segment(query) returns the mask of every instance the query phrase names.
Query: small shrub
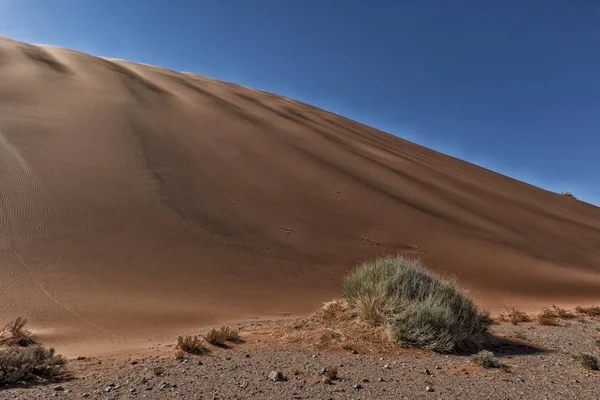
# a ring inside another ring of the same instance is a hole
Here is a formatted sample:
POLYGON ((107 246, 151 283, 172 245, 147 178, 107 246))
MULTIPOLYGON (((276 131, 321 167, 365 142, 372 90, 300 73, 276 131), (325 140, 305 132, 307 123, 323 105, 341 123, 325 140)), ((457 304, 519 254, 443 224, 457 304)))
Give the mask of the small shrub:
POLYGON ((512 310, 508 310, 507 314, 510 319, 510 320, 513 325, 517 325, 522 322, 527 322, 531 321, 531 319, 528 314, 514 308, 512 310))
POLYGON ((54 348, 46 349, 39 345, 34 345, 27 347, 16 347, 0 350, 0 384, 7 384, 30 380, 39 377, 48 378, 60 375, 66 365, 66 359, 59 355, 55 355, 54 348))
POLYGON ((569 197, 576 199, 576 197, 570 192, 568 191, 564 191, 560 193, 562 196, 569 197))
POLYGON ((577 306, 575 310, 578 313, 586 315, 592 317, 600 316, 600 306, 593 306, 587 307, 577 306))
POLYGON ((589 370, 595 370, 595 371, 599 370, 599 368, 598 359, 594 356, 590 354, 584 353, 579 353, 573 357, 575 361, 582 365, 585 368, 589 370))
POLYGON ((183 360, 185 359, 185 355, 184 351, 180 350, 177 350, 175 353, 175 359, 178 360, 183 360))
POLYGON ((554 317, 550 317, 539 314, 537 317, 537 321, 539 325, 552 326, 558 326, 559 324, 558 319, 554 317))
POLYGON ((542 308, 542 313, 538 314, 536 318, 539 325, 544 325, 555 326, 559 325, 558 320, 557 314, 554 310, 553 308, 545 307, 546 308, 542 308))
POLYGON ((557 317, 563 319, 573 319, 576 317, 575 314, 562 308, 560 308, 553 304, 552 308, 557 317))
POLYGON ((360 318, 373 326, 386 325, 391 336, 400 346, 422 348, 442 352, 472 350, 487 331, 492 322, 488 314, 478 309, 475 304, 460 291, 454 282, 438 278, 424 269, 418 260, 408 259, 401 256, 397 256, 363 264, 345 279, 342 293, 345 300, 356 309, 360 318))
POLYGON ((596 347, 597 346, 600 350, 600 338, 599 338, 595 340, 596 347))
POLYGON ((208 349, 204 345, 201 338, 197 336, 192 336, 188 335, 184 337, 179 335, 176 346, 176 349, 186 353, 198 355, 202 355, 208 352, 208 349))
POLYGON ((338 367, 336 366, 330 366, 325 369, 325 376, 332 380, 333 380, 337 379, 338 375, 338 367))
POLYGON ((36 344, 38 343, 33 335, 29 331, 24 328, 27 323, 27 319, 22 317, 18 317, 11 321, 0 330, 0 346, 17 346, 24 347, 36 344))
POLYGON ((471 361, 480 366, 487 368, 500 368, 501 364, 495 357, 494 353, 486 350, 483 350, 471 356, 471 361))
POLYGON ((214 328, 205 335, 205 340, 209 343, 218 346, 223 346, 226 341, 235 342, 240 341, 239 331, 235 330, 226 326, 218 329, 214 328))

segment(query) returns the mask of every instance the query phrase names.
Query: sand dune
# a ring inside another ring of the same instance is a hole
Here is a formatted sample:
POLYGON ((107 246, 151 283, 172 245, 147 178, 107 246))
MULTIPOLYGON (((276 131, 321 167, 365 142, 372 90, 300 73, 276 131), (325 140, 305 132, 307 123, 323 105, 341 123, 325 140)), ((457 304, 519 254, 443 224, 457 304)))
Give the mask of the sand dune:
POLYGON ((400 251, 422 257, 436 272, 458 274, 460 281, 482 305, 495 309, 516 304, 525 307, 554 303, 570 304, 600 301, 600 209, 502 176, 292 99, 188 73, 90 55, 51 46, 35 46, 0 37, 0 321, 24 314, 48 344, 89 346, 91 339, 103 349, 120 347, 197 326, 262 316, 306 313, 337 293, 343 274, 363 259, 400 251))

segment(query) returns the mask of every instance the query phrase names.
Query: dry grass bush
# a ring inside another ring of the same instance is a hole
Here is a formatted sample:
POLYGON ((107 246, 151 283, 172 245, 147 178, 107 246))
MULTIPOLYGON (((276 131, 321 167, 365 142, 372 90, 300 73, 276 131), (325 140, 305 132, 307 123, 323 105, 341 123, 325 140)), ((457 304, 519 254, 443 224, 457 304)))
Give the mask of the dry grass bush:
POLYGON ((29 331, 24 328, 27 323, 27 319, 20 317, 18 317, 11 321, 0 330, 0 346, 10 346, 8 347, 17 346, 24 347, 36 344, 38 343, 33 335, 29 331))
POLYGON ((600 306, 591 306, 589 307, 577 306, 575 310, 577 313, 586 315, 590 317, 595 317, 600 316, 600 306))
POLYGON ((599 350, 600 348, 600 338, 599 338, 595 340, 595 343, 599 350))
POLYGON ((179 336, 177 340, 176 350, 180 350, 185 353, 197 355, 202 355, 207 353, 208 349, 204 345, 201 338, 197 336, 192 336, 189 335, 185 336, 179 336))
POLYGON ((492 323, 488 313, 482 311, 468 298, 459 289, 454 282, 437 277, 425 270, 418 260, 398 256, 365 263, 348 276, 344 283, 342 296, 357 312, 361 319, 371 326, 385 326, 395 342, 404 347, 413 347, 441 352, 468 351, 474 350, 492 323))
POLYGON ((564 191, 560 193, 562 196, 569 197, 576 199, 576 197, 570 192, 568 191, 564 191))
POLYGON ((262 343, 270 343, 275 346, 296 349, 300 348, 312 351, 347 351, 358 350, 362 353, 376 353, 385 352, 391 354, 398 353, 400 349, 391 339, 384 326, 373 327, 359 318, 356 310, 342 298, 327 302, 310 316, 282 323, 277 322, 244 329, 250 335, 260 336, 262 343))
POLYGON ((598 359, 594 356, 590 354, 584 353, 580 353, 578 354, 573 356, 574 360, 580 364, 585 368, 589 370, 593 370, 595 371, 599 370, 599 368, 598 359))
POLYGON ((238 330, 234 329, 225 326, 218 329, 214 328, 205 335, 205 340, 209 343, 218 346, 224 346, 226 341, 233 342, 237 342, 241 340, 238 330))
POLYGON ((539 325, 550 326, 559 326, 559 322, 558 318, 546 316, 542 314, 539 314, 536 318, 539 325))
POLYGON ((153 374, 156 376, 162 376, 165 372, 165 368, 161 366, 158 366, 153 368, 153 374))
POLYGON ((500 368, 502 365, 495 357, 494 353, 486 350, 483 350, 471 356, 471 361, 480 366, 486 368, 500 368))
POLYGON ((512 309, 507 311, 507 315, 513 325, 518 325, 519 323, 532 321, 528 314, 514 308, 512 309))
POLYGON ((7 384, 32 380, 38 378, 48 378, 60 375, 66 365, 66 361, 61 355, 55 355, 54 349, 46 349, 39 345, 33 345, 26 347, 12 347, 0 350, 0 384, 7 384))

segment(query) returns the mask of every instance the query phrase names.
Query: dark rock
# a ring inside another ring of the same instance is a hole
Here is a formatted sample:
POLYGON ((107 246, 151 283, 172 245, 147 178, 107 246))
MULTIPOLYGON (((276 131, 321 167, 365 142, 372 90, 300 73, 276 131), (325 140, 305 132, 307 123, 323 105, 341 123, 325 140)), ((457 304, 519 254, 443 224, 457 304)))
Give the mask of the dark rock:
POLYGON ((353 387, 354 390, 358 390, 362 389, 362 386, 359 384, 355 384, 353 387))
POLYGON ((515 382, 522 383, 526 382, 525 381, 524 378, 520 377, 519 375, 516 379, 515 377, 515 382))
POLYGON ((65 390, 63 386, 59 385, 55 386, 52 388, 56 391, 63 391, 65 390))

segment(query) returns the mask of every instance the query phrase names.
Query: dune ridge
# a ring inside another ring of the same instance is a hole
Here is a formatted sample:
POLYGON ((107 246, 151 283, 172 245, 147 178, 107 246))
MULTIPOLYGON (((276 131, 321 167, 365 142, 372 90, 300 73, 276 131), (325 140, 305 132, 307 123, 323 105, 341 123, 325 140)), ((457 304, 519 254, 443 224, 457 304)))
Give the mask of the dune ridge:
POLYGON ((0 319, 24 315, 49 344, 102 343, 103 348, 124 346, 135 338, 160 337, 194 326, 266 316, 307 313, 338 292, 342 276, 359 261, 398 252, 421 257, 433 270, 454 275, 479 303, 493 310, 515 305, 526 308, 553 303, 568 305, 600 301, 600 208, 528 185, 295 100, 232 83, 121 60, 98 57, 58 47, 28 44, 0 37, 0 283, 0 319))

